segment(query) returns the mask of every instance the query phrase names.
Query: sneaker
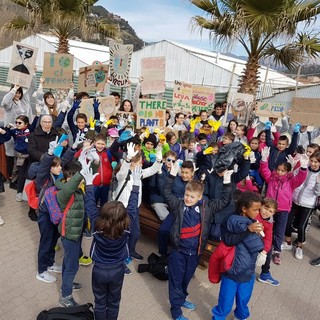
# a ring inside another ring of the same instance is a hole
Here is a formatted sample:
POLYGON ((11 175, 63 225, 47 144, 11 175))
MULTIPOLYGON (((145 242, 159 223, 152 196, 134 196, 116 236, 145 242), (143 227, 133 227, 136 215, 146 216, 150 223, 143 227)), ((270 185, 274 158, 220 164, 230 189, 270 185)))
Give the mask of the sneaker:
POLYGON ((189 301, 185 300, 184 304, 181 306, 189 310, 191 310, 191 311, 196 309, 196 304, 193 303, 189 301))
POLYGON ((22 202, 23 201, 22 198, 22 193, 20 192, 21 193, 17 193, 16 196, 16 201, 18 202, 22 202))
POLYGON ((301 247, 297 247, 295 253, 295 258, 300 260, 303 259, 303 251, 301 247))
POLYGON ((275 252, 272 256, 272 257, 274 264, 278 265, 282 264, 281 263, 280 253, 279 252, 275 252))
POLYGON ((80 291, 83 290, 83 286, 79 283, 73 282, 73 286, 72 287, 74 292, 80 291))
POLYGON ((62 266, 60 265, 58 265, 54 263, 53 265, 47 268, 47 271, 52 272, 58 273, 62 273, 62 266))
POLYGON ((49 273, 50 272, 45 271, 41 273, 42 274, 37 273, 36 278, 41 281, 48 283, 52 283, 56 281, 57 279, 57 278, 49 273))
POLYGON ((136 252, 133 252, 130 254, 131 258, 132 258, 136 260, 143 260, 144 258, 144 257, 136 252))
POLYGON ((262 283, 270 284, 270 285, 274 286, 278 286, 280 285, 279 281, 275 279, 271 276, 270 272, 266 273, 261 273, 257 280, 262 283))
POLYGON ((320 256, 319 258, 314 259, 309 263, 313 266, 320 266, 320 256))
POLYGON ((131 275, 132 273, 132 272, 125 263, 124 271, 125 275, 131 275))
POLYGON ((292 250, 292 246, 293 248, 292 244, 288 244, 287 242, 283 242, 281 245, 281 250, 289 251, 292 250))
POLYGON ((89 257, 82 255, 84 256, 81 256, 79 260, 79 264, 83 266, 88 266, 92 264, 92 259, 89 257))
POLYGON ((132 258, 130 257, 129 257, 124 261, 126 265, 128 265, 132 262, 132 258))
MULTIPOLYGON (((297 247, 298 245, 298 239, 295 239, 292 244, 293 244, 293 246, 297 247)), ((302 244, 304 245, 306 242, 305 240, 302 244)))
POLYGON ((179 316, 179 317, 174 320, 189 320, 189 319, 182 315, 179 316))
POLYGON ((68 296, 63 298, 62 296, 59 300, 59 306, 62 307, 74 307, 79 305, 80 304, 76 303, 72 296, 72 295, 68 296))
POLYGON ((0 215, 0 225, 3 225, 5 223, 2 217, 0 215))

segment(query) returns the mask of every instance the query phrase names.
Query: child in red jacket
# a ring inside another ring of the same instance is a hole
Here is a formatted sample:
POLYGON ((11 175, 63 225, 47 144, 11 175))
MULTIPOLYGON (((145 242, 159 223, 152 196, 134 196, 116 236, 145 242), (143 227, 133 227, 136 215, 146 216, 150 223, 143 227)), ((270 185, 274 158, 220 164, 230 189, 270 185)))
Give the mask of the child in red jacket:
POLYGON ((269 198, 262 199, 262 205, 260 210, 260 214, 256 217, 256 220, 263 224, 264 229, 263 232, 263 237, 264 249, 258 254, 256 265, 263 267, 260 276, 256 279, 260 282, 269 284, 275 286, 279 286, 279 281, 275 279, 271 276, 270 269, 270 264, 272 252, 273 225, 273 221, 272 217, 276 212, 278 208, 277 202, 273 199, 269 198))

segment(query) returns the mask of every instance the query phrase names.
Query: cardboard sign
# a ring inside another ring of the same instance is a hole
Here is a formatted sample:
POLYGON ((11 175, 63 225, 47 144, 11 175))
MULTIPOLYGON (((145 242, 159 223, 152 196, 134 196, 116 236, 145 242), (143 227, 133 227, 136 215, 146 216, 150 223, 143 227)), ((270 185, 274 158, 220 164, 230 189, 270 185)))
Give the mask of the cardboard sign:
POLYGON ((239 124, 243 124, 248 125, 253 106, 254 96, 249 94, 237 93, 230 93, 228 96, 226 113, 225 114, 223 118, 223 126, 227 126, 230 120, 235 119, 238 123, 239 124))
POLYGON ((177 112, 182 112, 186 114, 192 112, 192 84, 187 83, 178 81, 176 80, 174 85, 172 101, 172 106, 174 111, 177 112))
POLYGON ((44 60, 43 75, 42 75, 45 79, 43 86, 45 88, 70 88, 70 83, 73 79, 73 55, 69 54, 64 54, 52 53, 44 52, 44 60))
MULTIPOLYGON (((109 117, 115 113, 115 101, 114 96, 107 96, 105 97, 98 97, 96 98, 99 103, 100 103, 99 107, 100 117, 100 121, 104 121, 108 119, 109 119, 109 117)), ((94 99, 83 99, 81 102, 79 112, 87 114, 88 120, 90 116, 94 117, 94 111, 93 107, 94 99)))
POLYGON ((292 102, 292 106, 290 116, 290 124, 301 123, 302 125, 319 127, 320 125, 320 114, 319 109, 320 99, 310 98, 293 98, 292 102))
POLYGON ((105 83, 107 82, 108 74, 108 65, 98 65, 96 64, 91 66, 85 67, 79 69, 78 88, 79 93, 80 92, 97 91, 103 91, 104 89, 105 83))
POLYGON ((143 58, 141 61, 141 73, 143 77, 143 81, 141 83, 141 91, 143 95, 152 94, 157 94, 165 92, 165 75, 166 57, 154 57, 152 58, 143 58))
POLYGON ((122 45, 112 41, 111 40, 109 44, 110 62, 110 75, 112 83, 117 86, 122 87, 127 86, 129 78, 130 67, 133 50, 133 45, 122 45))
POLYGON ((7 78, 7 82, 12 84, 19 85, 24 87, 29 88, 33 77, 36 61, 38 50, 37 48, 14 41, 13 44, 12 56, 7 78))
POLYGON ((120 123, 122 121, 124 126, 129 125, 133 125, 131 126, 135 127, 136 119, 136 113, 132 112, 117 111, 115 114, 118 118, 120 123))
POLYGON ((281 118, 282 114, 282 113, 286 113, 288 109, 288 107, 281 103, 263 102, 258 102, 256 103, 255 114, 262 117, 270 117, 281 118))
POLYGON ((140 128, 144 126, 149 127, 156 127, 163 130, 166 126, 166 118, 165 120, 166 112, 166 100, 144 99, 139 99, 137 109, 137 123, 135 127, 140 128))
POLYGON ((192 89, 193 94, 192 99, 192 113, 198 113, 203 110, 209 111, 213 109, 214 108, 215 98, 215 91, 213 88, 197 86, 193 86, 193 91, 192 89))

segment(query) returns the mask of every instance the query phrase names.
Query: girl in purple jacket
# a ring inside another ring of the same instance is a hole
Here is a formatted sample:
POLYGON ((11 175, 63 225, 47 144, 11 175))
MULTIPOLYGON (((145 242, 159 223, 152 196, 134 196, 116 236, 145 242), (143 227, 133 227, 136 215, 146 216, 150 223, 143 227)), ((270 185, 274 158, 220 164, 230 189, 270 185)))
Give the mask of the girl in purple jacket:
POLYGON ((305 181, 307 174, 307 170, 309 159, 306 155, 301 155, 301 167, 295 176, 291 171, 291 164, 287 162, 280 163, 272 173, 268 167, 269 147, 265 147, 262 151, 261 155, 262 157, 260 164, 260 172, 267 185, 266 197, 274 199, 278 202, 278 210, 274 216, 274 221, 273 246, 274 252, 272 256, 274 264, 280 265, 281 261, 280 257, 282 240, 283 240, 288 217, 288 213, 291 209, 293 191, 305 181))

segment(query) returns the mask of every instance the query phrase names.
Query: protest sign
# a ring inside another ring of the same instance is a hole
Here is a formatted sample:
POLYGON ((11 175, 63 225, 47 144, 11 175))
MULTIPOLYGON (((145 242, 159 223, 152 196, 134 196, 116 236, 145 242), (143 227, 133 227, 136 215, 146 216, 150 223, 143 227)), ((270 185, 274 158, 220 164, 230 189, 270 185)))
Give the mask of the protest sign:
POLYGON ((213 88, 198 86, 193 86, 192 91, 193 95, 192 96, 192 113, 198 113, 203 110, 208 111, 212 110, 214 108, 215 98, 215 92, 213 88))
POLYGON ((135 127, 136 118, 136 114, 133 112, 117 111, 115 114, 119 120, 119 123, 124 126, 129 125, 133 125, 131 126, 135 127))
POLYGON ((69 54, 63 54, 44 52, 44 64, 42 77, 46 79, 43 85, 44 88, 56 88, 54 89, 63 88, 69 88, 72 81, 73 73, 73 55, 69 54))
POLYGON ((115 113, 115 103, 114 96, 108 96, 104 97, 100 97, 88 99, 84 99, 81 101, 80 108, 79 112, 87 114, 88 120, 90 116, 94 117, 94 111, 93 107, 94 99, 98 99, 97 100, 99 104, 100 120, 104 121, 110 118, 109 117, 115 113))
POLYGON ((109 44, 110 62, 110 77, 113 84, 120 87, 124 87, 127 86, 130 69, 131 59, 133 51, 133 45, 122 45, 112 41, 111 40, 109 44))
POLYGON ((302 124, 302 125, 319 127, 320 121, 320 113, 319 111, 320 99, 312 98, 293 98, 290 116, 290 124, 294 124, 298 122, 302 124))
POLYGON ((239 93, 229 93, 227 103, 227 108, 225 114, 223 118, 223 126, 227 126, 230 120, 235 119, 238 123, 239 124, 243 124, 248 125, 253 106, 254 96, 249 94, 239 93))
POLYGON ((12 56, 7 78, 7 82, 13 84, 22 86, 28 88, 30 86, 34 72, 36 61, 38 49, 34 47, 13 41, 13 45, 12 56))
POLYGON ((283 104, 283 103, 263 102, 257 102, 256 104, 255 113, 257 116, 266 117, 270 117, 281 118, 282 114, 284 114, 287 112, 288 108, 289 107, 283 104))
POLYGON ((166 112, 166 100, 144 99, 139 99, 137 109, 137 119, 136 128, 140 128, 144 126, 149 127, 156 127, 160 129, 164 129, 166 125, 166 118, 165 120, 166 112))
POLYGON ((192 112, 192 84, 187 83, 179 81, 176 80, 174 84, 172 103, 173 110, 176 112, 182 112, 186 114, 192 112))
POLYGON ((107 82, 108 74, 108 65, 98 64, 94 64, 94 65, 86 67, 85 67, 79 69, 78 88, 79 93, 80 92, 95 91, 103 91, 104 89, 105 83, 107 82))
POLYGON ((141 61, 141 72, 143 79, 141 83, 141 91, 143 95, 152 94, 157 94, 165 92, 165 70, 166 62, 165 57, 154 57, 150 58, 143 58, 141 61))

